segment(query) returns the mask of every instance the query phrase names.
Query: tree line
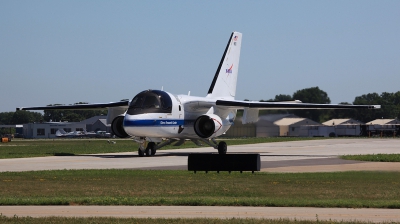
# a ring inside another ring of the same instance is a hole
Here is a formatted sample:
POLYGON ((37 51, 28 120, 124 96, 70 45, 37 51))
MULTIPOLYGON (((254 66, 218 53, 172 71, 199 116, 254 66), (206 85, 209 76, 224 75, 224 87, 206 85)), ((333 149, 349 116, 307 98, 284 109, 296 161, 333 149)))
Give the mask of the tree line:
MULTIPOLYGON (((333 110, 261 110, 259 114, 285 113, 292 113, 300 117, 308 118, 318 122, 323 122, 335 118, 352 118, 364 122, 366 122, 381 118, 390 119, 399 118, 400 114, 400 91, 393 93, 383 92, 382 94, 374 93, 370 93, 355 97, 353 103, 343 102, 339 104, 370 105, 381 105, 381 109, 369 110, 364 109, 358 110, 353 109, 333 110)), ((78 122, 94 116, 103 115, 107 115, 108 110, 44 110, 44 113, 26 111, 6 112, 0 113, 0 124, 8 124, 6 125, 40 122, 57 122, 61 121, 78 122)), ((276 95, 274 99, 264 100, 259 100, 272 102, 277 101, 288 101, 299 100, 305 103, 310 103, 329 104, 331 101, 326 92, 317 87, 312 87, 296 91, 292 95, 282 94, 276 95)), ((88 104, 85 102, 79 102, 74 104, 88 104)), ((50 104, 49 106, 63 105, 61 104, 50 104)))
MULTIPOLYGON (((260 111, 261 114, 286 113, 291 113, 297 116, 307 118, 321 123, 331 119, 350 118, 361 121, 365 123, 377 119, 392 119, 399 118, 400 114, 400 91, 393 93, 383 92, 382 94, 374 93, 370 93, 355 97, 354 101, 352 103, 346 102, 342 102, 339 104, 356 105, 381 105, 381 109, 349 109, 327 110, 278 110, 274 111, 272 110, 260 111)), ((296 91, 291 95, 282 94, 276 95, 274 99, 264 100, 259 100, 262 101, 272 102, 281 101, 288 101, 299 100, 305 103, 310 103, 329 104, 331 101, 326 92, 317 87, 312 87, 296 91)))

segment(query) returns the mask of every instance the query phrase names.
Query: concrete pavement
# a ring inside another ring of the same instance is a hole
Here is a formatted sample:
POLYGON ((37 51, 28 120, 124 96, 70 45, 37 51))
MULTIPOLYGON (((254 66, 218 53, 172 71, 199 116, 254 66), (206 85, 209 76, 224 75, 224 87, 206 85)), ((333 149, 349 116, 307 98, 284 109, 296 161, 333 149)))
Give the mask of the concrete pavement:
MULTIPOLYGON (((6 216, 30 216, 34 217, 53 216, 81 217, 104 216, 109 217, 194 218, 198 217, 215 218, 262 218, 273 219, 286 218, 300 220, 322 220, 387 222, 391 221, 400 222, 400 209, 356 209, 334 208, 293 208, 271 207, 244 207, 170 206, 0 206, 0 213, 6 216)), ((255 144, 251 145, 228 146, 228 153, 261 153, 261 166, 262 172, 322 172, 362 170, 400 171, 400 163, 376 163, 340 160, 338 155, 357 154, 400 153, 400 140, 396 139, 327 139, 320 140, 255 144)), ((72 169, 176 169, 187 170, 187 157, 188 153, 209 152, 217 153, 211 148, 191 149, 159 150, 155 157, 138 157, 136 152, 87 155, 43 157, 39 158, 7 159, 0 160, 0 172, 13 171, 72 169)))
POLYGON ((222 219, 233 218, 281 219, 302 220, 312 220, 353 221, 378 222, 400 222, 400 214, 399 210, 393 209, 359 209, 337 208, 320 208, 276 207, 242 207, 220 206, 0 206, 0 213, 5 216, 10 217, 16 216, 44 217, 51 216, 74 217, 114 217, 127 218, 131 217, 136 218, 218 218, 222 219))

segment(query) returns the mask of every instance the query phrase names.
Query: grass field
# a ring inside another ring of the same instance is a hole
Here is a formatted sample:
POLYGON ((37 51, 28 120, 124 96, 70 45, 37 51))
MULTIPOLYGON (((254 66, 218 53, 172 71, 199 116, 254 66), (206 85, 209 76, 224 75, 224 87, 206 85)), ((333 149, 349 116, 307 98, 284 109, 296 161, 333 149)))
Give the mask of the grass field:
MULTIPOLYGON (((400 209, 400 172, 359 172, 280 174, 274 173, 219 173, 194 173, 186 171, 149 171, 127 170, 64 170, 62 171, 8 172, 0 173, 0 205, 180 205, 265 206, 318 207, 375 208, 391 208, 400 209)), ((68 139, 66 140, 20 140, 0 145, 0 158, 16 158, 61 155, 71 155, 116 152, 137 152, 138 145, 130 140, 116 140, 117 144, 108 144, 106 139, 68 139)), ((197 223, 337 223, 333 221, 302 221, 254 219, 168 219, 104 218, 73 218, 51 217, 41 218, 19 217, 8 218, 0 215, 0 223, 197 223)), ((318 138, 249 138, 247 139, 230 139, 226 140, 229 145, 287 141, 314 140, 318 138)), ((398 161, 396 153, 388 156, 384 155, 369 155, 369 159, 359 155, 346 159, 374 161, 398 161)), ((198 147, 189 141, 183 148, 198 147)), ((363 223, 361 222, 340 222, 344 223, 363 223)), ((164 149, 175 148, 170 145, 164 149)))
POLYGON ((195 174, 187 171, 149 171, 127 170, 64 170, 62 171, 13 172, 0 173, 0 205, 186 205, 195 206, 199 205, 214 206, 280 206, 303 207, 338 207, 361 208, 400 208, 400 172, 359 172, 325 173, 277 174, 269 173, 238 173, 199 173, 195 174))
POLYGON ((369 154, 367 155, 348 155, 340 156, 340 158, 350 160, 366 161, 377 162, 400 162, 400 154, 369 154))
MULTIPOLYGON (((107 139, 47 139, 45 140, 16 140, 6 143, 0 143, 0 159, 9 158, 23 158, 32 157, 55 156, 86 154, 105 153, 128 152, 137 152, 139 145, 131 140, 125 139, 113 139, 117 144, 109 144, 107 139)), ((293 141, 308 140, 316 140, 322 138, 275 137, 273 138, 255 138, 229 139, 225 140, 228 145, 249 144, 271 142, 293 141)), ((162 148, 162 149, 181 148, 187 148, 200 147, 189 141, 179 147, 175 147, 171 145, 162 148)))

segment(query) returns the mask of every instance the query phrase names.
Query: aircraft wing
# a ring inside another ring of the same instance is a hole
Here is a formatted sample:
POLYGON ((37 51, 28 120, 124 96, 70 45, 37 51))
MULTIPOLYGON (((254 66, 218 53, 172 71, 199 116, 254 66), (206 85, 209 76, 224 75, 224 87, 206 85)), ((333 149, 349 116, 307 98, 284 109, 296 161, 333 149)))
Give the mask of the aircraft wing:
POLYGON ((129 104, 129 101, 121 101, 119 102, 104 103, 94 104, 85 104, 65 105, 50 106, 38 107, 22 107, 16 108, 17 112, 19 110, 48 110, 67 109, 75 110, 94 109, 100 109, 116 107, 123 107, 127 109, 129 104))
POLYGON ((251 108, 265 110, 291 109, 379 109, 382 107, 379 105, 357 105, 335 104, 321 104, 305 103, 290 101, 292 102, 263 102, 253 101, 221 100, 217 100, 216 103, 217 106, 223 106, 230 107, 238 109, 251 108))
POLYGON ((130 101, 120 101, 118 102, 103 103, 93 104, 86 104, 64 105, 51 106, 37 107, 22 107, 16 108, 17 112, 19 110, 58 110, 56 109, 63 110, 84 110, 89 109, 87 110, 99 109, 103 109, 107 108, 108 109, 107 118, 106 120, 107 124, 111 124, 114 118, 124 113, 128 108, 130 101))
POLYGON ((220 107, 227 107, 237 109, 244 109, 242 121, 243 124, 252 123, 257 122, 259 113, 259 110, 267 110, 290 109, 378 109, 382 106, 378 105, 356 105, 334 104, 323 104, 303 103, 299 101, 298 102, 294 101, 286 102, 263 102, 251 101, 221 100, 217 100, 216 105, 220 107))

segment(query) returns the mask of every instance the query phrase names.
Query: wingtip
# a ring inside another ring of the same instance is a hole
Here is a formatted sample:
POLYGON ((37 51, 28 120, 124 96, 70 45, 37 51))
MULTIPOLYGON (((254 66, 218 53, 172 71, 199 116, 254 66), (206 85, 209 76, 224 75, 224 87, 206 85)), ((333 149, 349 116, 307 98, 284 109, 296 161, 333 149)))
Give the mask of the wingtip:
POLYGON ((376 109, 381 109, 381 105, 373 105, 373 108, 376 109))

